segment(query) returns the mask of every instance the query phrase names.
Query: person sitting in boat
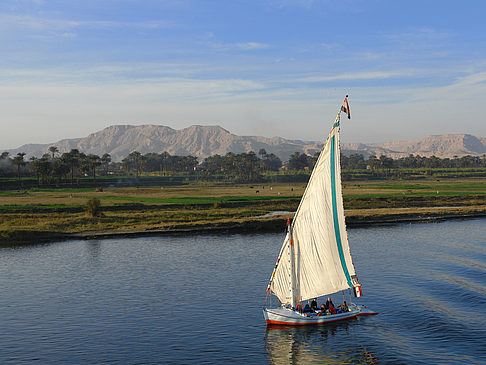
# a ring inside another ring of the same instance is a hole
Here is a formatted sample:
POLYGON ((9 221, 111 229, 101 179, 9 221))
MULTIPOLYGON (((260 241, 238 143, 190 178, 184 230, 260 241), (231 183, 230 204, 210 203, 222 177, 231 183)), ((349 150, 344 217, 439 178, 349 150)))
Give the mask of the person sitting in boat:
POLYGON ((342 303, 339 307, 342 312, 348 312, 349 310, 348 306, 347 305, 346 301, 344 301, 343 304, 342 303))
POLYGON ((334 305, 330 297, 328 297, 328 298, 325 305, 326 309, 330 309, 329 308, 331 304, 334 308, 334 305))
POLYGON ((320 310, 320 313, 318 313, 318 316, 322 316, 326 315, 326 309, 323 303, 320 308, 321 312, 320 310))
POLYGON ((317 301, 315 297, 311 303, 311 309, 315 311, 319 310, 318 309, 317 301))
POLYGON ((304 313, 312 313, 313 311, 309 305, 310 304, 306 304, 303 311, 301 312, 304 313))
POLYGON ((329 309, 328 310, 331 315, 333 315, 337 313, 337 311, 333 304, 332 305, 332 301, 329 305, 329 309))

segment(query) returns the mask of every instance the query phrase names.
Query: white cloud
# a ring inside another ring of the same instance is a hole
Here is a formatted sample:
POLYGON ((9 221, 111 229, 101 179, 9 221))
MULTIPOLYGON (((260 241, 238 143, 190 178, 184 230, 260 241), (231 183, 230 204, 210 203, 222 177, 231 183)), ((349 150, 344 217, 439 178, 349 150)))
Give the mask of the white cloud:
POLYGON ((435 42, 440 40, 444 40, 450 38, 451 34, 450 32, 438 31, 432 28, 420 27, 421 28, 416 28, 405 31, 394 33, 388 33, 384 35, 384 38, 395 41, 398 41, 402 43, 419 42, 435 42))
POLYGON ((244 50, 253 50, 266 49, 271 47, 269 45, 257 42, 247 42, 245 43, 238 43, 234 44, 234 47, 244 50))
POLYGON ((21 31, 48 32, 57 32, 62 31, 64 32, 76 29, 95 29, 118 28, 135 28, 146 29, 169 28, 177 26, 171 21, 158 20, 156 21, 132 22, 106 21, 92 20, 73 20, 56 18, 52 18, 27 15, 0 14, 0 30, 11 32, 13 28, 21 31))
POLYGON ((321 76, 317 75, 306 77, 294 79, 293 81, 297 82, 316 83, 332 81, 337 81, 344 80, 342 81, 363 80, 380 80, 394 78, 401 78, 406 77, 411 75, 411 72, 397 71, 370 71, 372 72, 350 73, 342 74, 330 76, 321 76))

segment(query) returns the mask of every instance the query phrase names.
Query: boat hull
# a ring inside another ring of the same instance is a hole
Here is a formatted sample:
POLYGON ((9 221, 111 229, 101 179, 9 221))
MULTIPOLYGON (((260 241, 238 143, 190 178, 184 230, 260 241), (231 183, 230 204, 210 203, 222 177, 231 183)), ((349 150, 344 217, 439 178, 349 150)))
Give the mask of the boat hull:
POLYGON ((266 308, 263 310, 266 323, 269 325, 294 325, 298 326, 305 325, 311 325, 322 324, 345 320, 351 319, 360 316, 378 314, 375 312, 370 311, 366 308, 361 306, 357 306, 356 309, 348 312, 331 315, 318 316, 317 314, 300 313, 286 308, 274 308, 270 309, 266 308))

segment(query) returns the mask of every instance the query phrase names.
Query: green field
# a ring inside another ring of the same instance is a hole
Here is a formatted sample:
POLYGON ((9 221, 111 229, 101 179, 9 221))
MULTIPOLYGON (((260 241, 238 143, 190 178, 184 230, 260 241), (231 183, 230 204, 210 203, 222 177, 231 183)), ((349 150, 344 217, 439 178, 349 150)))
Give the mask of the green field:
MULTIPOLYGON (((174 186, 107 188, 98 191, 89 188, 75 189, 36 189, 0 192, 0 236, 5 241, 34 241, 40 237, 56 236, 75 233, 160 231, 178 229, 200 229, 257 223, 268 228, 271 224, 278 229, 283 229, 287 216, 261 218, 265 214, 276 211, 295 212, 305 187, 304 183, 277 183, 264 185, 248 184, 233 185, 217 184, 193 184, 174 186), (100 199, 103 214, 99 217, 89 217, 84 210, 87 202, 91 198, 100 199)), ((427 179, 412 182, 396 180, 352 182, 345 183, 343 187, 344 202, 348 222, 364 222, 373 220, 433 215, 478 215, 486 213, 486 178, 462 178, 445 180, 427 179)))

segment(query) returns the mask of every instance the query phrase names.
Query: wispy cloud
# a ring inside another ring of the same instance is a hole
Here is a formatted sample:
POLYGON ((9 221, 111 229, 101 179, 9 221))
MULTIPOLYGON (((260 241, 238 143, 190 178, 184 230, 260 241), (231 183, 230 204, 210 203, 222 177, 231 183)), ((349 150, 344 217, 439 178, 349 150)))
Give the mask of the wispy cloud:
MULTIPOLYGON (((247 42, 245 43, 237 43, 233 45, 235 48, 239 48, 239 49, 251 51, 252 50, 257 50, 270 48, 271 47, 267 44, 256 42, 247 42)), ((231 45, 228 46, 231 47, 231 45)))
POLYGON ((75 20, 56 18, 43 17, 27 15, 0 14, 0 30, 9 31, 16 29, 35 31, 63 31, 82 28, 91 29, 122 28, 135 28, 148 29, 169 28, 175 26, 174 22, 170 21, 159 20, 139 22, 95 20, 75 20))
POLYGON ((411 72, 399 71, 370 71, 372 72, 352 73, 341 74, 329 76, 312 76, 294 79, 293 81, 297 82, 312 83, 317 83, 333 81, 350 81, 375 80, 379 80, 395 78, 401 78, 406 77, 411 75, 411 72))
POLYGON ((199 43, 204 46, 217 49, 230 50, 234 49, 246 51, 254 51, 272 48, 272 46, 268 44, 253 41, 245 42, 232 43, 219 41, 213 33, 205 33, 200 39, 199 43))
POLYGON ((443 31, 437 31, 436 29, 424 27, 412 29, 409 30, 395 33, 388 33, 383 36, 386 39, 403 42, 404 43, 421 41, 424 42, 437 41, 446 39, 450 37, 452 33, 443 31))
POLYGON ((298 7, 302 7, 308 9, 315 5, 320 4, 322 4, 333 3, 328 0, 271 0, 271 4, 274 6, 279 7, 293 7, 297 6, 298 7))

